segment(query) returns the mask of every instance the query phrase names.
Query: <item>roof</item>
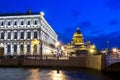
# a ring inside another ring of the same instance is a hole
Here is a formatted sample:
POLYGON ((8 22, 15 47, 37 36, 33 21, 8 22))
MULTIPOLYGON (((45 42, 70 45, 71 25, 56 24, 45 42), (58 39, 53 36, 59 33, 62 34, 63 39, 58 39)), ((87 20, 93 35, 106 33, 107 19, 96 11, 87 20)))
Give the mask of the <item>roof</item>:
POLYGON ((79 28, 77 28, 75 32, 75 33, 80 34, 82 34, 79 28))

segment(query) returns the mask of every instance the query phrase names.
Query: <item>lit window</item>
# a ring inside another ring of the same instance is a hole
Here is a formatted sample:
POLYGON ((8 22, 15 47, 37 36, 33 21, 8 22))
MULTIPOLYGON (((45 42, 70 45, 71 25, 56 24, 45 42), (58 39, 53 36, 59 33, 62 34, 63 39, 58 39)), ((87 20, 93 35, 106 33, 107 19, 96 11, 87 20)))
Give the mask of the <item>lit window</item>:
POLYGON ((17 32, 14 32, 14 39, 17 39, 17 32))
POLYGON ((35 21, 34 24, 37 25, 37 21, 35 21))
POLYGON ((30 39, 31 37, 31 32, 27 32, 27 38, 30 39))
POLYGON ((34 38, 37 38, 38 35, 36 30, 34 33, 34 38))
POLYGON ((28 21, 28 25, 30 25, 30 21, 28 21))
POLYGON ((24 32, 21 32, 21 39, 24 39, 24 32))
POLYGON ((1 35, 1 39, 4 39, 4 32, 2 32, 1 35))
POLYGON ((30 45, 27 45, 27 51, 29 54, 30 50, 30 45))
POLYGON ((11 32, 8 32, 8 39, 11 39, 11 32))
POLYGON ((11 50, 11 48, 9 44, 7 47, 7 52, 10 52, 11 50))
POLYGON ((17 52, 17 45, 14 45, 14 52, 17 52))
POLYGON ((34 45, 34 52, 33 50, 34 54, 37 53, 37 45, 34 45))

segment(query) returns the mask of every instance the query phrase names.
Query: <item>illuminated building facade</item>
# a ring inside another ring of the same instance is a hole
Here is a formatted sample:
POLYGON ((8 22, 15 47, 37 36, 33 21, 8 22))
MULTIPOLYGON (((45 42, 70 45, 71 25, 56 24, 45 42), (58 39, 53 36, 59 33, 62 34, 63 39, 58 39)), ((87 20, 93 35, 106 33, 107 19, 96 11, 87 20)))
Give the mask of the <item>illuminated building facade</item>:
POLYGON ((44 13, 42 12, 39 13, 41 14, 33 14, 29 12, 29 14, 15 15, 0 16, 0 47, 3 47, 4 49, 4 55, 39 55, 41 51, 43 55, 50 55, 56 51, 54 43, 55 44, 57 40, 57 34, 55 32, 45 19, 44 17, 44 13))
POLYGON ((72 53, 76 51, 79 51, 80 53, 83 52, 83 50, 86 54, 87 53, 87 55, 92 54, 96 54, 96 46, 95 45, 91 45, 90 42, 91 41, 86 41, 88 42, 84 43, 84 38, 79 28, 77 28, 73 36, 72 41, 73 42, 66 44, 68 45, 63 46, 65 47, 66 55, 70 55, 72 53), (80 52, 80 51, 81 51, 82 52, 80 52), (85 52, 85 51, 86 51, 86 52, 85 52))

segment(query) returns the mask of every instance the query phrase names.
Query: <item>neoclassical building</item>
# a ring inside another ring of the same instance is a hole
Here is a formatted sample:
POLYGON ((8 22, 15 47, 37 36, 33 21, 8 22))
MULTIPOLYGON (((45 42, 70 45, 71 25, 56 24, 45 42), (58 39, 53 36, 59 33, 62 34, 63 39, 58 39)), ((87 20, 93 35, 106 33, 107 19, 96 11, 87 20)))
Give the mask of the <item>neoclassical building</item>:
POLYGON ((76 30, 77 31, 75 31, 71 42, 64 46, 65 47, 66 55, 70 55, 70 54, 75 52, 78 51, 79 51, 80 55, 81 54, 83 53, 83 55, 87 53, 87 55, 94 54, 98 53, 97 52, 96 46, 95 45, 91 45, 90 41, 85 42, 87 43, 84 42, 84 38, 82 33, 78 27, 76 30), (84 50, 84 53, 83 52, 84 50))
POLYGON ((16 15, 10 15, 4 16, 6 15, 0 16, 0 48, 3 48, 4 50, 4 55, 39 55, 41 51, 43 55, 50 55, 55 52, 56 48, 55 49, 55 44, 57 40, 57 34, 55 32, 45 19, 44 17, 44 13, 42 12, 38 13, 40 14, 32 14, 32 13, 21 15, 22 14, 16 15))

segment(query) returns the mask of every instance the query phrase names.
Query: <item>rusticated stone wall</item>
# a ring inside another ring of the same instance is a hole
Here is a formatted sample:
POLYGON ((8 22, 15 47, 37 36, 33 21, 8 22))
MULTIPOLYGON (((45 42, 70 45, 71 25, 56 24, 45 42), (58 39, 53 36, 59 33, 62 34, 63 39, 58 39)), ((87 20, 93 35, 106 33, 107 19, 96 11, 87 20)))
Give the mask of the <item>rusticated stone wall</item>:
POLYGON ((90 56, 85 56, 73 57, 69 57, 69 59, 63 60, 51 59, 37 60, 24 59, 23 64, 23 66, 31 66, 38 67, 36 66, 41 67, 65 67, 72 68, 70 67, 75 68, 77 68, 75 67, 79 68, 83 67, 81 68, 90 68, 98 70, 102 70, 103 66, 103 61, 102 63, 103 59, 102 61, 102 55, 92 55, 90 56))

